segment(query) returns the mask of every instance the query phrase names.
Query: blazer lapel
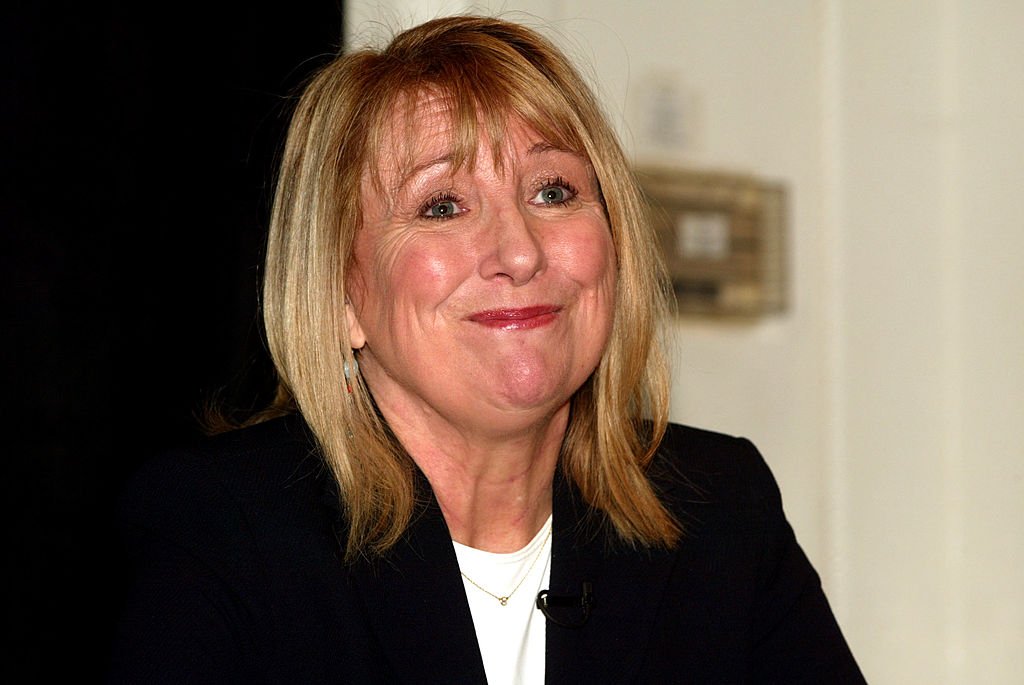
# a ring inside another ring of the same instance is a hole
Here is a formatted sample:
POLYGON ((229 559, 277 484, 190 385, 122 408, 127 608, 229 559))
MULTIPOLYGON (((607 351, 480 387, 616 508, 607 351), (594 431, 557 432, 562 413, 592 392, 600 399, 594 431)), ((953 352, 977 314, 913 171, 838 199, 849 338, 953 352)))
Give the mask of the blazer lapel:
MULTIPOLYGON (((616 541, 613 533, 590 511, 573 485, 559 475, 556 479, 554 503, 552 563, 550 592, 557 595, 580 596, 583 581, 589 582, 592 589, 592 606, 588 619, 579 627, 563 627, 547 621, 546 684, 553 685, 587 682, 631 682, 639 669, 675 559, 672 553, 660 550, 633 550, 616 541)), ((582 611, 577 609, 574 617, 571 612, 566 616, 569 622, 583 619, 582 611)))
MULTIPOLYGON (((661 550, 637 551, 620 544, 583 501, 577 490, 560 473, 556 474, 553 503, 552 564, 549 588, 552 595, 579 597, 584 580, 592 586, 593 604, 588 619, 579 627, 563 627, 548 620, 546 628, 546 685, 576 684, 582 682, 629 682, 639 669, 676 556, 661 550)), ((428 484, 421 482, 427 503, 400 543, 380 560, 355 562, 350 570, 353 586, 360 594, 368 621, 390 669, 398 682, 486 683, 486 675, 450 534, 428 484)), ((583 613, 571 610, 563 615, 568 623, 579 622, 583 613)))
POLYGON ((375 561, 360 561, 352 566, 351 576, 365 606, 367 619, 380 645, 388 666, 398 682, 485 683, 486 678, 473 624, 450 535, 436 500, 430 495, 429 503, 411 526, 403 540, 382 559, 375 561))

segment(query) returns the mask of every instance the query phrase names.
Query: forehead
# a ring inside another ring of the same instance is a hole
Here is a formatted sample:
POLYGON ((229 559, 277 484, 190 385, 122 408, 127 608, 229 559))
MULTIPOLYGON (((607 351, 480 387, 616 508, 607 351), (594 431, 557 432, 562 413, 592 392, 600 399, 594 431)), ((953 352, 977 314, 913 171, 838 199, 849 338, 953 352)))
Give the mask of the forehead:
MULTIPOLYGON (((506 163, 513 162, 524 152, 541 143, 569 152, 567 141, 550 139, 563 136, 544 136, 515 111, 496 115, 492 112, 485 113, 450 96, 433 92, 421 92, 413 96, 400 96, 383 123, 382 136, 368 158, 366 178, 382 190, 395 190, 419 169, 442 162, 452 171, 476 164, 480 155, 488 156, 495 169, 502 169, 506 163)), ((586 161, 586 154, 574 153, 586 161)))
POLYGON ((409 167, 439 155, 450 155, 460 151, 464 157, 472 153, 457 149, 458 127, 458 114, 448 99, 423 92, 415 97, 405 96, 399 98, 385 123, 385 144, 379 151, 377 158, 377 173, 391 174, 407 172, 409 167))

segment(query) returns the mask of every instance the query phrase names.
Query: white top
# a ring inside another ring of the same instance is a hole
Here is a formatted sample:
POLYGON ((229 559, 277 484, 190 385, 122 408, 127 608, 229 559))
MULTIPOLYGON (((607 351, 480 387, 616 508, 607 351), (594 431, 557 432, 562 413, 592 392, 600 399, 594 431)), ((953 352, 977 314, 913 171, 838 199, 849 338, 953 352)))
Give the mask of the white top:
POLYGON ((548 587, 551 555, 550 534, 551 516, 534 538, 521 550, 510 553, 492 553, 469 547, 453 541, 465 588, 489 685, 532 685, 544 682, 545 660, 545 616, 535 607, 537 593, 548 587), (502 605, 498 597, 509 596, 506 605, 502 605))

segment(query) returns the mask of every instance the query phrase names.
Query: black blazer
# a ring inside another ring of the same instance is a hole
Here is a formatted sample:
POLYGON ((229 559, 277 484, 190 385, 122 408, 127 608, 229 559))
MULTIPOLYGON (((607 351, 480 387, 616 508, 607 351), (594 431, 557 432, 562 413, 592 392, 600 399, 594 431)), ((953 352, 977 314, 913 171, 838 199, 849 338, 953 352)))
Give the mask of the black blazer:
MULTIPOLYGON (((288 417, 220 436, 195 449, 167 454, 147 464, 130 485, 124 500, 125 535, 137 568, 115 648, 110 683, 485 683, 485 675, 449 531, 424 479, 427 503, 402 540, 384 559, 345 565, 340 558, 346 532, 332 481, 300 418, 288 417)), ((686 528, 685 537, 673 551, 631 550, 616 542, 566 479, 555 478, 551 593, 579 596, 583 580, 591 583, 593 604, 589 617, 579 628, 547 624, 546 683, 855 683, 864 681, 822 594, 819 579, 798 545, 783 514, 779 492, 766 464, 748 441, 671 425, 650 474, 660 494, 686 528)), ((583 612, 566 608, 568 620, 582 620, 583 612)))

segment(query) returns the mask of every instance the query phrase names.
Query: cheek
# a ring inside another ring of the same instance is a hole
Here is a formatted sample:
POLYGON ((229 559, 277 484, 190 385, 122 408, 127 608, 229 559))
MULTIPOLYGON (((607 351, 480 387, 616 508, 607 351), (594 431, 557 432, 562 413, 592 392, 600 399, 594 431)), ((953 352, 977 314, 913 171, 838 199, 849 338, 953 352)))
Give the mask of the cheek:
POLYGON ((411 240, 380 252, 374 269, 384 293, 383 308, 394 308, 393 317, 403 317, 420 314, 442 304, 451 293, 466 277, 466 259, 460 257, 462 252, 447 242, 420 240, 411 240))
POLYGON ((410 252, 402 262, 400 268, 407 284, 410 289, 421 289, 428 292, 443 290, 445 285, 451 281, 457 272, 457 266, 450 257, 442 251, 425 249, 410 252))
POLYGON ((584 287, 614 287, 616 271, 614 252, 610 234, 605 227, 597 227, 592 230, 576 232, 563 246, 564 262, 572 279, 584 287))

